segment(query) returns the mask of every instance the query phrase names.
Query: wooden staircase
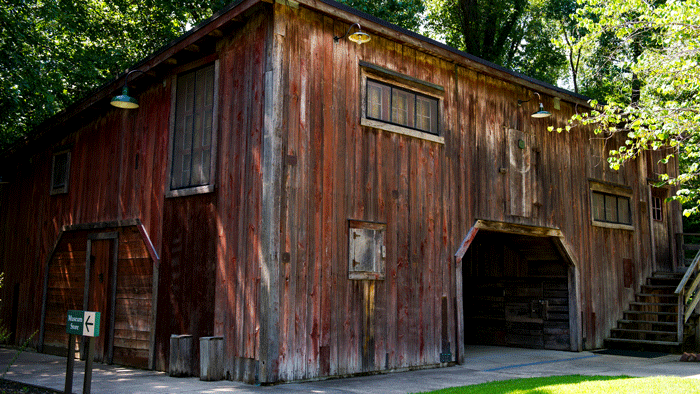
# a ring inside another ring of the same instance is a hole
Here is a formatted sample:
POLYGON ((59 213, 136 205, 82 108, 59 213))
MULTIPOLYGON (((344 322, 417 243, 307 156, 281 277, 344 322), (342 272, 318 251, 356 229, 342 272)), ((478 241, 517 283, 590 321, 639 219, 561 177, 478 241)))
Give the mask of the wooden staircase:
POLYGON ((631 302, 628 310, 623 311, 623 318, 618 321, 617 327, 611 330, 610 337, 605 340, 605 347, 610 348, 620 348, 650 350, 658 350, 675 352, 680 351, 683 343, 683 327, 679 328, 680 321, 678 312, 679 306, 679 295, 675 292, 683 277, 684 273, 677 273, 655 272, 641 287, 640 292, 635 294, 635 301, 631 302))

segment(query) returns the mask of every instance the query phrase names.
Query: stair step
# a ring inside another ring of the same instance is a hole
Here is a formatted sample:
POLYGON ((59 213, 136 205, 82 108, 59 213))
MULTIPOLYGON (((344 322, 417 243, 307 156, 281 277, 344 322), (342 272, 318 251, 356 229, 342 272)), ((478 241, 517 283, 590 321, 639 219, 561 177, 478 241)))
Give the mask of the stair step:
POLYGON ((663 316, 673 316, 678 314, 674 312, 669 312, 649 311, 642 311, 626 310, 622 313, 637 314, 645 314, 663 316))
POLYGON ((669 290, 672 292, 676 290, 677 285, 660 285, 644 284, 640 287, 642 287, 642 289, 661 290, 669 290))
POLYGON ((644 293, 636 293, 636 296, 645 297, 672 297, 677 299, 678 297, 679 296, 674 293, 668 294, 662 294, 644 293))
POLYGON ((622 319, 617 321, 619 322, 617 323, 630 324, 634 323, 639 324, 648 324, 666 326, 677 326, 677 322, 664 322, 652 321, 636 320, 632 320, 622 319))
POLYGON ((618 343, 635 344, 644 345, 667 346, 678 346, 682 345, 682 342, 674 341, 662 341, 640 340, 629 339, 617 338, 608 338, 604 340, 607 342, 618 343))
POLYGON ((683 272, 670 272, 660 271, 657 271, 653 272, 652 277, 670 277, 679 278, 679 279, 683 277, 685 273, 683 272))
POLYGON ((616 328, 615 328, 611 330, 611 332, 630 333, 646 334, 659 335, 673 335, 678 334, 674 331, 666 331, 648 330, 628 329, 616 328))
POLYGON ((645 306, 664 307, 678 307, 677 303, 659 303, 645 302, 641 302, 633 301, 635 302, 630 302, 630 305, 641 306, 645 306))

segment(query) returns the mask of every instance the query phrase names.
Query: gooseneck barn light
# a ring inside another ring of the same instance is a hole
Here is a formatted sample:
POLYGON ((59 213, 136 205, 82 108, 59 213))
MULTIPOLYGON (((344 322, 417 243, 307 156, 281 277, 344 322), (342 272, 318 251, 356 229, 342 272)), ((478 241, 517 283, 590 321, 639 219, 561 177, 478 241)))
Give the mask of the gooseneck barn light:
MULTIPOLYGON (((544 109, 543 103, 542 103, 540 94, 536 92, 533 93, 539 98, 539 110, 531 114, 531 117, 536 118, 545 118, 551 116, 552 114, 544 109)), ((531 101, 531 100, 522 101, 524 100, 518 100, 518 106, 520 106, 524 103, 531 101)))
POLYGON ((347 31, 343 36, 333 36, 334 42, 338 42, 341 39, 347 36, 347 39, 358 44, 362 44, 370 41, 371 37, 366 33, 362 31, 359 23, 354 23, 356 24, 351 25, 347 31), (353 27, 357 26, 358 30, 348 36, 353 27))
POLYGON ((128 87, 128 83, 129 77, 132 73, 137 72, 145 73, 143 71, 136 69, 128 72, 125 78, 124 85, 122 89, 122 94, 117 96, 113 97, 110 102, 111 105, 118 108, 129 109, 135 109, 139 107, 139 104, 137 99, 133 97, 129 96, 128 87))

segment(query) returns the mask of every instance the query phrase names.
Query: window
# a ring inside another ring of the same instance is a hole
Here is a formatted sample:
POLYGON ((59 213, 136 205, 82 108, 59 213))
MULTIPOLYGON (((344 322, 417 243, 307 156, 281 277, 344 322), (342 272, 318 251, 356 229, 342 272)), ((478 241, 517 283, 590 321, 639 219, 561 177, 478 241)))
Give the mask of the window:
POLYGON ((433 134, 438 136, 438 99, 374 80, 367 79, 367 118, 382 121, 433 134))
POLYGON ((217 125, 215 104, 216 100, 216 63, 177 76, 174 100, 174 116, 172 120, 172 142, 169 196, 185 195, 213 191, 216 129, 217 125))
POLYGON ((663 221, 662 199, 661 197, 657 196, 652 196, 651 200, 652 204, 652 216, 653 220, 658 221, 663 221))
POLYGON ((351 220, 349 223, 349 279, 360 279, 375 280, 384 279, 384 261, 386 257, 385 244, 385 236, 386 224, 356 221, 351 220))
POLYGON ((595 191, 593 191, 592 194, 593 220, 601 222, 617 224, 630 225, 632 224, 630 205, 630 197, 622 196, 595 191))
POLYGON ((63 151, 54 154, 52 162, 51 189, 50 194, 63 194, 68 192, 68 187, 70 164, 70 151, 63 151))

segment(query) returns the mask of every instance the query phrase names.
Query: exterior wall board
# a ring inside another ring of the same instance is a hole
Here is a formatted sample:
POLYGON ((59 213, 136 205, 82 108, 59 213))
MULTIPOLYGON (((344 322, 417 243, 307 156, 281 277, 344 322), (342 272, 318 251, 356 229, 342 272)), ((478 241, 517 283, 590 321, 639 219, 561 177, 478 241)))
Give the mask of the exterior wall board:
MULTIPOLYGON (((259 380, 286 381, 438 365, 442 354, 458 355, 458 269, 452 256, 477 219, 559 229, 577 262, 570 280, 580 284, 581 335, 586 349, 599 347, 635 291, 624 287, 624 259, 632 259, 638 284, 653 270, 648 203, 648 174, 653 174, 656 160, 639 160, 615 172, 606 168, 605 151, 618 141, 601 138, 582 128, 563 133, 547 132, 547 126, 560 127, 580 108, 565 100, 551 118, 533 119, 529 115, 536 107, 535 99, 520 106, 516 102, 533 97, 532 84, 497 78, 471 63, 373 32, 371 41, 361 46, 331 37, 345 33, 349 23, 336 15, 278 3, 261 5, 219 38, 213 55, 219 59, 219 131, 215 190, 208 194, 165 199, 172 75, 166 71, 138 96, 142 106, 134 112, 103 108, 96 115, 64 125, 66 134, 19 166, 12 187, 0 186, 0 220, 9 230, 0 237, 0 257, 7 280, 0 298, 9 301, 14 284, 20 285, 17 343, 24 342, 39 325, 42 296, 30 290, 40 288, 59 230, 66 225, 140 218, 162 260, 152 274, 157 280, 155 355, 156 369, 167 369, 170 334, 223 335, 228 378, 253 382, 257 368, 266 368, 259 380), (364 101, 362 61, 440 87, 440 133, 444 144, 361 125, 364 101), (385 280, 355 280, 348 277, 348 220, 386 223, 385 280), (631 187, 634 231, 591 226, 590 179, 631 187), (509 128, 527 135, 531 188, 521 194, 510 186, 516 177, 510 164, 509 128), (49 196, 52 151, 67 146, 72 150, 69 193, 49 196), (278 132, 280 147, 265 140, 278 132), (271 111, 277 114, 272 126, 265 117, 271 111), (279 236, 279 246, 269 243, 279 236), (265 182, 279 178, 279 185, 265 182)), ((679 207, 669 206, 669 231, 680 231, 679 207)), ((146 337, 140 333, 119 337, 119 343, 138 341, 141 351, 146 337)), ((127 249, 122 250, 134 264, 150 256, 127 249)), ((140 298, 132 303, 120 301, 119 308, 138 310, 146 302, 140 298)), ((553 97, 540 91, 545 108, 553 108, 553 97)), ((54 259, 61 259, 61 253, 80 253, 61 244, 54 259)), ((6 302, 0 311, 4 320, 13 318, 6 302)), ((50 334, 47 343, 61 339, 50 334)), ((54 315, 46 324, 59 323, 54 315)))

